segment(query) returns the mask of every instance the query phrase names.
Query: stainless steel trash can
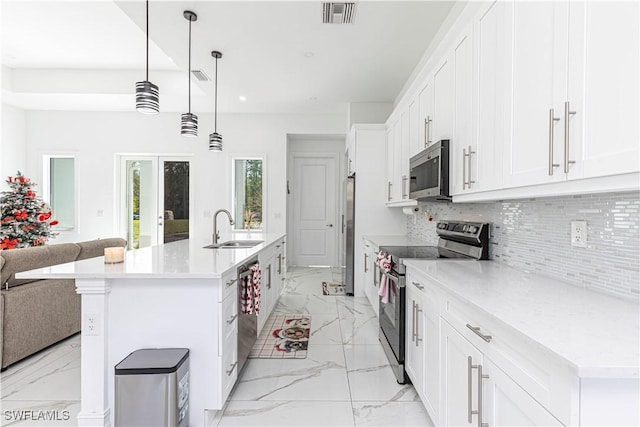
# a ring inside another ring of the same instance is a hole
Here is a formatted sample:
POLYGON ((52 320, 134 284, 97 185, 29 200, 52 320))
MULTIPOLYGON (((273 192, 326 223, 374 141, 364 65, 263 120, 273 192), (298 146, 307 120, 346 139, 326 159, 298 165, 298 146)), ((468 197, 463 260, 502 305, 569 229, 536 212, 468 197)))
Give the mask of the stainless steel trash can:
POLYGON ((189 369, 189 350, 184 348, 165 348, 161 349, 141 349, 133 352, 115 366, 115 425, 119 427, 150 426, 182 427, 188 425, 189 369))

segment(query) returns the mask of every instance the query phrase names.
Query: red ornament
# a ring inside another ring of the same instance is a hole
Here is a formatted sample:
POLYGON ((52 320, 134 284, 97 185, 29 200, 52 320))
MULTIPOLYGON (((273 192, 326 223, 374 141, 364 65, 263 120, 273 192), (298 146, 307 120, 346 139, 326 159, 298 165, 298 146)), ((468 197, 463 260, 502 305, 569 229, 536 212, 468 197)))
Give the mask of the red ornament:
POLYGON ((15 247, 19 242, 17 239, 10 239, 6 237, 0 243, 0 250, 9 249, 14 249, 15 247))
POLYGON ((20 221, 21 220, 26 219, 28 218, 28 214, 27 212, 23 210, 24 211, 19 212, 16 214, 15 215, 16 220, 20 221))
POLYGON ((34 198, 36 197, 36 193, 30 190, 28 190, 25 194, 25 196, 29 197, 34 198))
POLYGON ((51 220, 50 226, 54 226, 58 224, 60 222, 56 220, 52 221, 51 220))
POLYGON ((48 220, 51 216, 51 212, 46 212, 38 215, 38 220, 40 221, 44 221, 48 220))

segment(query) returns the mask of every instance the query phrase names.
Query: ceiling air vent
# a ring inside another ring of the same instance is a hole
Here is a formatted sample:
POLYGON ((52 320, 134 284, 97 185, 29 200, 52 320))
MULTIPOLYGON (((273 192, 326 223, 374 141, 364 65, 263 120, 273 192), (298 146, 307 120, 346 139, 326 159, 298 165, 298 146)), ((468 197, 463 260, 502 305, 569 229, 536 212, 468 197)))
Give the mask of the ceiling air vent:
POLYGON ((206 75, 204 71, 200 70, 191 70, 192 74, 194 75, 197 80, 202 81, 210 81, 210 78, 206 75))
POLYGON ((333 3, 329 2, 323 2, 323 23, 346 24, 351 24, 354 20, 356 3, 354 2, 333 3))

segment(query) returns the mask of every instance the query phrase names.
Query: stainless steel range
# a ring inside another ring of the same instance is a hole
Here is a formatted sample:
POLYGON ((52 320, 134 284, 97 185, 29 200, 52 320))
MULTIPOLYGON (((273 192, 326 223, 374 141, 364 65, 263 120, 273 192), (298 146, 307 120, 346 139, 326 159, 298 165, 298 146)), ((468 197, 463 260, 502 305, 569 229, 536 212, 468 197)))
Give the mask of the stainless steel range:
MULTIPOLYGON (((379 338, 399 383, 403 384, 410 381, 404 370, 405 346, 405 313, 406 307, 405 280, 406 268, 403 261, 407 259, 433 259, 454 258, 458 260, 484 260, 488 259, 490 224, 484 223, 453 221, 442 221, 437 223, 436 231, 439 237, 437 246, 394 246, 380 247, 380 254, 387 254, 386 261, 386 268, 379 267, 380 275, 387 280, 386 290, 380 298, 380 331, 379 338)), ((384 258, 379 264, 384 264, 384 258)))

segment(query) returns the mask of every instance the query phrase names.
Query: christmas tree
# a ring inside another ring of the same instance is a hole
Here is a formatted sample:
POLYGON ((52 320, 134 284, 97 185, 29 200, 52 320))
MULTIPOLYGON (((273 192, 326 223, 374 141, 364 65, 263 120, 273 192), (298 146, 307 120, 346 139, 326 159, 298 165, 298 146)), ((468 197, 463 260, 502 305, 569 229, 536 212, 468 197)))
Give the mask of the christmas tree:
POLYGON ((51 210, 43 200, 37 196, 32 187, 36 185, 18 171, 16 177, 8 177, 7 182, 11 190, 2 192, 0 199, 0 250, 19 248, 42 245, 57 234, 50 229, 59 222, 52 219, 51 210))

